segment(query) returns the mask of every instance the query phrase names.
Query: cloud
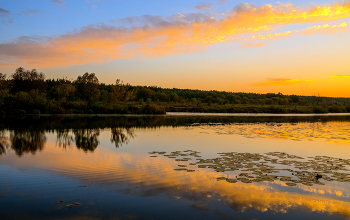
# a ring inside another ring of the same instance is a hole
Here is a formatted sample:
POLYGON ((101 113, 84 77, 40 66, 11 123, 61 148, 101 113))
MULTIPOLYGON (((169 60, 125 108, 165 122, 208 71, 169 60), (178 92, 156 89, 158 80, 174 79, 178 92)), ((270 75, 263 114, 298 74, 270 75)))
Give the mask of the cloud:
POLYGON ((0 8, 0 16, 5 16, 10 15, 10 11, 6 10, 7 9, 0 8))
POLYGON ((206 4, 202 3, 198 5, 194 8, 201 10, 208 10, 212 8, 212 4, 206 4))
POLYGON ((311 35, 317 33, 324 34, 328 34, 337 33, 342 31, 346 31, 350 30, 350 25, 349 27, 350 22, 346 23, 347 22, 343 22, 339 24, 329 24, 317 25, 303 29, 302 32, 302 34, 307 35, 311 35))
POLYGON ((54 6, 58 6, 63 5, 66 3, 62 0, 51 0, 51 4, 54 6))
POLYGON ((264 43, 258 43, 254 44, 246 44, 240 47, 239 48, 239 49, 248 48, 256 48, 261 47, 267 45, 264 43))
MULTIPOLYGON (((280 32, 274 33, 264 34, 250 35, 250 37, 236 37, 232 38, 232 40, 237 41, 254 41, 275 40, 279 40, 292 37, 293 36, 304 36, 318 34, 332 34, 341 32, 345 32, 350 30, 350 22, 346 23, 347 22, 343 22, 339 24, 327 24, 311 26, 303 29, 297 30, 280 32)), ((266 25, 266 27, 260 27, 261 30, 265 29, 268 30, 266 25)), ((255 30, 259 30, 258 26, 255 30)))
POLYGON ((181 18, 185 17, 186 16, 180 13, 179 12, 176 16, 176 17, 181 18))
POLYGON ((329 77, 336 78, 350 78, 350 75, 333 75, 329 77))
MULTIPOLYGON (((216 19, 211 13, 203 13, 177 14, 166 17, 154 15, 132 16, 122 19, 111 20, 113 25, 102 24, 89 25, 70 33, 44 38, 36 38, 22 37, 10 43, 0 45, 0 66, 11 65, 17 66, 18 64, 38 67, 70 66, 83 64, 102 63, 117 59, 126 59, 136 57, 156 57, 184 53, 194 53, 202 51, 215 44, 235 41, 244 42, 244 47, 258 47, 268 43, 263 40, 274 40, 299 35, 307 35, 319 33, 325 34, 334 33, 338 31, 346 31, 349 27, 348 23, 335 24, 325 24, 313 26, 299 30, 273 33, 280 28, 299 24, 317 22, 329 22, 335 19, 350 17, 350 2, 342 4, 336 3, 332 5, 317 6, 309 10, 304 10, 289 4, 285 4, 256 6, 247 4, 239 4, 229 13, 221 19, 216 19)), ((292 80, 283 82, 289 84, 298 82, 292 80)), ((269 80, 273 82, 277 85, 278 80, 269 80)), ((284 81, 279 80, 280 84, 284 81)))
POLYGON ((260 87, 261 86, 283 86, 290 85, 305 84, 309 84, 313 82, 313 80, 304 80, 304 81, 297 79, 279 78, 269 78, 264 81, 262 81, 251 83, 252 86, 260 87))
POLYGON ((7 10, 3 8, 0 8, 0 16, 2 23, 6 24, 4 25, 11 23, 13 23, 13 19, 11 18, 10 17, 11 14, 10 11, 7 10))
POLYGON ((98 7, 96 5, 92 5, 91 7, 92 9, 96 9, 98 7))
POLYGON ((218 0, 218 4, 221 5, 225 3, 226 2, 231 1, 229 0, 218 0))
POLYGON ((37 13, 41 13, 42 11, 41 10, 33 9, 28 9, 26 10, 21 12, 16 15, 23 16, 24 15, 29 16, 31 14, 36 15, 37 13))

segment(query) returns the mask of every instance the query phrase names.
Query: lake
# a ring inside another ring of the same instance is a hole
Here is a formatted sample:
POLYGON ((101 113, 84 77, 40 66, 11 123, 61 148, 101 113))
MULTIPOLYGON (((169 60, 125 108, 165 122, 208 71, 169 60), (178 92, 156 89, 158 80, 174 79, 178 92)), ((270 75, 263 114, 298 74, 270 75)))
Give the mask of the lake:
POLYGON ((101 115, 89 116, 28 116, 24 118, 0 118, 0 207, 1 219, 79 219, 83 220, 112 219, 309 219, 350 219, 350 115, 287 115, 212 115, 170 113, 164 116, 105 116, 101 115))

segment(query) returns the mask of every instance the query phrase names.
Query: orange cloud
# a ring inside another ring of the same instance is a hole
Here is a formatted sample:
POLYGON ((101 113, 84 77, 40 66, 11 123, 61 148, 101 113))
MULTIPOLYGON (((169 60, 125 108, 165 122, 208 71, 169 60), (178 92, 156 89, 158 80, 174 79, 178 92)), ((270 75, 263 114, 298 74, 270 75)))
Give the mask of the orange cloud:
POLYGON ((303 35, 311 35, 320 33, 321 34, 331 34, 341 32, 349 31, 350 29, 349 23, 344 22, 340 24, 332 24, 334 25, 329 24, 317 25, 298 30, 288 31, 276 33, 264 34, 252 35, 248 38, 244 38, 240 37, 232 38, 232 40, 236 41, 240 41, 259 40, 257 41, 266 40, 278 40, 298 35, 302 36, 303 35))
POLYGON ((278 86, 295 85, 300 84, 311 83, 314 81, 312 80, 303 80, 303 81, 298 79, 294 79, 280 78, 269 78, 268 80, 251 83, 252 86, 278 86))
MULTIPOLYGON (((208 46, 229 41, 243 41, 251 39, 261 40, 291 36, 299 31, 293 31, 264 35, 254 35, 249 38, 240 38, 239 35, 261 33, 277 29, 285 25, 290 25, 315 22, 326 22, 331 20, 350 17, 350 1, 341 4, 337 3, 331 5, 317 6, 307 11, 289 4, 285 4, 256 6, 245 3, 239 4, 224 18, 219 20, 206 14, 194 13, 185 15, 179 14, 167 17, 147 15, 139 17, 131 17, 111 21, 121 25, 117 27, 103 24, 86 26, 77 31, 55 37, 37 38, 29 37, 22 37, 11 43, 0 44, 0 67, 11 66, 17 67, 18 63, 38 68, 76 65, 107 62, 117 59, 126 59, 134 57, 155 57, 183 53, 191 53, 205 50, 208 46)), ((334 27, 330 25, 319 25, 301 31, 304 35, 318 33, 330 33, 338 28, 348 28, 347 22, 334 27)), ((248 45, 242 47, 251 47, 255 45, 248 45)), ((254 46, 262 45, 258 43, 254 46)))
POLYGON ((338 78, 350 78, 350 75, 334 75, 332 76, 329 77, 338 78))

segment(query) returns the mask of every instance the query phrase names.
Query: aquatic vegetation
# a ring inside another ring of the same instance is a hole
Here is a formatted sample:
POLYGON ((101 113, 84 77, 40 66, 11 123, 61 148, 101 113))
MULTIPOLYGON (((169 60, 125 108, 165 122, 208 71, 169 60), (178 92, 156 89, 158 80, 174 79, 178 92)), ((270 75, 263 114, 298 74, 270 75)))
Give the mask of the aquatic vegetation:
MULTIPOLYGON (((322 156, 309 157, 308 160, 302 157, 281 152, 270 152, 263 154, 251 153, 223 152, 219 153, 220 157, 209 159, 196 158, 196 163, 191 162, 189 165, 196 165, 200 169, 211 169, 219 173, 228 172, 230 174, 239 172, 234 178, 229 178, 221 176, 217 177, 217 181, 225 180, 230 183, 235 183, 239 181, 243 183, 262 182, 267 182, 282 181, 288 186, 295 186, 300 183, 307 186, 311 186, 315 184, 320 185, 325 185, 327 181, 350 182, 350 175, 348 167, 350 164, 350 159, 345 159, 322 156), (289 172, 290 176, 283 176, 277 175, 283 171, 289 172), (286 166, 289 168, 280 168, 286 166)), ((191 160, 190 156, 194 159, 200 152, 189 150, 184 151, 176 151, 168 153, 155 151, 148 153, 153 154, 162 154, 168 158, 172 158, 179 162, 191 160)), ((178 168, 173 170, 180 171, 194 172, 196 170, 188 170, 186 164, 178 164, 178 168)))
POLYGON ((74 203, 66 205, 67 208, 72 208, 73 206, 77 206, 82 205, 78 202, 74 202, 74 203))

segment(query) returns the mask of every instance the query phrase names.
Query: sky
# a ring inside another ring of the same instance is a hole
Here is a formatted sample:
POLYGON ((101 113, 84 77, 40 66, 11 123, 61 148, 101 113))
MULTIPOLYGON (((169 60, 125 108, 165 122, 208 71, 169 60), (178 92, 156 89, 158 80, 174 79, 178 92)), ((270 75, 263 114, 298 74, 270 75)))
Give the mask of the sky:
POLYGON ((86 72, 95 73, 101 83, 114 84, 117 78, 128 84, 174 88, 263 93, 275 93, 343 97, 350 97, 350 9, 350 0, 334 1, 327 0, 311 1, 294 0, 281 2, 266 0, 170 0, 166 1, 154 0, 146 1, 140 0, 0 0, 0 72, 10 77, 16 68, 35 69, 46 74, 46 78, 62 78, 75 79, 86 72))

